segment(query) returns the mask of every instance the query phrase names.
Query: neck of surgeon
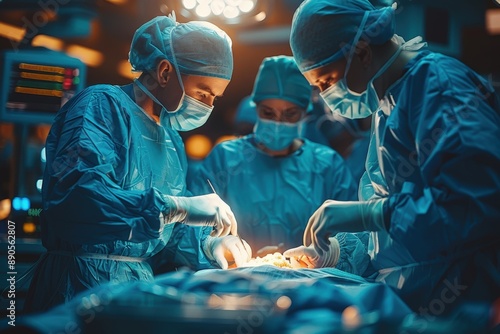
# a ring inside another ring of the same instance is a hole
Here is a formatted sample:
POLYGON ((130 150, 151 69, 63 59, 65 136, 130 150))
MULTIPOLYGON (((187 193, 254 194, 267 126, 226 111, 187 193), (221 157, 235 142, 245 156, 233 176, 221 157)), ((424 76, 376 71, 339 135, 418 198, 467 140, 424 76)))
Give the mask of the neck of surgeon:
MULTIPOLYGON (((379 77, 374 80, 373 84, 379 98, 382 99, 388 91, 386 90, 404 75, 404 68, 409 61, 417 55, 417 52, 412 51, 402 50, 392 64, 379 77)), ((367 56, 372 58, 371 63, 366 64, 361 56, 355 57, 357 61, 363 63, 362 66, 367 66, 368 71, 364 72, 367 77, 366 82, 375 75, 378 69, 379 69, 399 50, 400 46, 392 39, 381 45, 369 45, 370 50, 365 52, 371 52, 373 56, 367 56)))

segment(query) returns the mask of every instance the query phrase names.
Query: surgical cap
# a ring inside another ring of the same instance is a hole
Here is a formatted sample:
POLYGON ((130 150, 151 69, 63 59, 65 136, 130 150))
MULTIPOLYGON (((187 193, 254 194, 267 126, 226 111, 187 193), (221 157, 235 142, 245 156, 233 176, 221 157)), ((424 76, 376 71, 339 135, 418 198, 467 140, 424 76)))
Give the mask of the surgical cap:
POLYGON ((138 71, 145 71, 154 70, 161 60, 166 59, 173 63, 181 73, 189 75, 196 75, 231 79, 233 68, 232 42, 228 35, 216 26, 208 22, 194 21, 186 23, 177 23, 174 16, 159 16, 140 26, 135 33, 132 42, 129 57, 133 70, 138 71))
POLYGON ((306 0, 299 7, 293 16, 290 40, 290 45, 297 64, 302 72, 326 65, 338 60, 347 55, 366 13, 367 17, 360 39, 370 44, 380 45, 389 40, 394 35, 395 25, 395 10, 392 6, 377 9, 367 0, 306 0))
POLYGON ((282 99, 294 103, 300 107, 305 108, 309 105, 312 89, 308 82, 299 70, 292 56, 276 56, 270 57, 264 59, 259 69, 254 85, 252 95, 252 100, 256 103, 266 99, 282 99))

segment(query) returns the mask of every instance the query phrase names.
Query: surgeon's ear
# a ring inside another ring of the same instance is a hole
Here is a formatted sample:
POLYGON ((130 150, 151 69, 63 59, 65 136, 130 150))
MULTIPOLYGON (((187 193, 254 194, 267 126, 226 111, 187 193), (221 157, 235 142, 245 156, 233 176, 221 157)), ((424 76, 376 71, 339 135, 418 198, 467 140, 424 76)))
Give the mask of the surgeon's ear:
POLYGON ((369 44, 367 42, 363 41, 359 41, 356 46, 355 54, 359 61, 365 69, 369 67, 371 65, 372 61, 373 51, 369 44))
POLYGON ((165 87, 173 70, 173 68, 171 64, 168 60, 164 59, 159 62, 159 63, 157 67, 157 80, 159 84, 161 87, 165 87))

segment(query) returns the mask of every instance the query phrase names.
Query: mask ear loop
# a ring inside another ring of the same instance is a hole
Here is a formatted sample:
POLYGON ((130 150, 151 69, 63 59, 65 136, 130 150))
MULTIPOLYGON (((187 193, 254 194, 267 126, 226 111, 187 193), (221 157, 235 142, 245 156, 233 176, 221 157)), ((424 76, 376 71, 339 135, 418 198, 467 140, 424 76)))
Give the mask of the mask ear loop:
POLYGON ((182 106, 185 94, 185 91, 183 83, 178 65, 173 47, 173 44, 174 40, 172 35, 175 28, 175 25, 170 31, 170 41, 171 41, 170 45, 170 49, 172 54, 172 58, 173 64, 180 86, 182 90, 182 96, 179 102, 178 106, 175 110, 171 111, 166 108, 164 109, 168 112, 166 113, 172 114, 178 112, 182 106))
POLYGON ((370 14, 366 11, 361 22, 358 30, 353 40, 353 43, 350 50, 344 74, 344 78, 347 85, 347 79, 346 79, 348 71, 350 67, 356 48, 357 44, 359 41, 362 33, 367 21, 369 15, 370 14))

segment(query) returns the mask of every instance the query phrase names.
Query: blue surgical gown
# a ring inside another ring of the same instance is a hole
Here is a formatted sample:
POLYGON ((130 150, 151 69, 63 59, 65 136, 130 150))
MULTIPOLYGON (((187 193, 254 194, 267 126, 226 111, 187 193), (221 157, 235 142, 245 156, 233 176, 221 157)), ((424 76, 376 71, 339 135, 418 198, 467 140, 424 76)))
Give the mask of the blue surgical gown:
MULTIPOLYGON (((249 244, 254 252, 265 246, 276 246, 283 243, 281 251, 301 245, 304 229, 310 217, 326 199, 344 200, 355 200, 357 196, 357 185, 340 155, 329 147, 304 139, 301 147, 289 156, 273 157, 257 148, 253 134, 233 140, 223 142, 215 147, 204 160, 196 177, 188 180, 190 190, 195 194, 204 194, 212 192, 206 181, 210 180, 218 194, 231 208, 238 222, 238 232, 249 244)), ((337 236, 342 246, 339 268, 352 267, 349 255, 355 253, 355 249, 362 249, 365 253, 369 234, 355 235, 345 234, 337 236)), ((369 261, 367 256, 360 261, 369 261)))
POLYGON ((69 300, 78 292, 108 282, 119 282, 135 280, 153 280, 152 268, 145 260, 164 248, 168 248, 171 261, 197 269, 211 267, 200 247, 200 231, 181 224, 163 224, 159 214, 164 210, 168 210, 164 195, 182 196, 186 194, 186 159, 182 141, 177 131, 161 127, 142 110, 134 101, 132 86, 95 85, 86 89, 67 103, 57 115, 46 142, 47 162, 43 180, 41 226, 43 244, 47 251, 36 265, 26 304, 27 311, 39 311, 69 300))
POLYGON ((360 184, 360 199, 388 197, 385 209, 390 215, 387 232, 375 232, 371 234, 369 250, 374 268, 378 271, 375 278, 396 288, 413 309, 437 315, 450 310, 460 300, 493 300, 500 295, 500 104, 491 86, 469 68, 453 58, 427 51, 422 51, 406 65, 404 76, 389 88, 382 108, 373 117, 373 132, 366 164, 366 171, 360 184))

